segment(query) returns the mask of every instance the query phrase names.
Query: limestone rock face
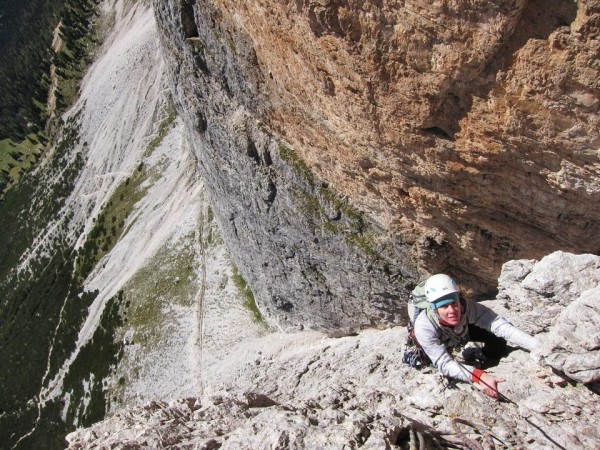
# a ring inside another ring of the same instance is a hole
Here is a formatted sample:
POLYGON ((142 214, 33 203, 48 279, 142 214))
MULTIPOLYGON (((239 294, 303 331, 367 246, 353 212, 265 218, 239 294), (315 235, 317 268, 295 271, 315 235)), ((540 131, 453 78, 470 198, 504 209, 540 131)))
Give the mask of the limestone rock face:
MULTIPOLYGON (((402 364, 403 344, 407 337, 405 328, 397 327, 385 330, 363 330, 355 336, 331 338, 317 332, 290 334, 276 333, 228 349, 217 364, 204 372, 205 393, 201 397, 164 403, 154 403, 120 412, 86 430, 79 430, 68 436, 69 449, 147 448, 260 449, 364 448, 375 449, 408 448, 411 440, 416 449, 420 434, 425 441, 424 448, 436 448, 434 442, 451 441, 455 448, 470 448, 456 434, 457 419, 471 424, 475 429, 462 428, 469 437, 483 444, 482 429, 490 430, 497 438, 514 447, 538 450, 553 448, 596 448, 600 438, 600 406, 598 385, 585 384, 597 379, 598 343, 598 286, 588 290, 583 282, 563 301, 569 304, 550 323, 548 330, 534 334, 543 345, 531 354, 517 348, 488 371, 506 380, 498 385, 506 401, 500 402, 485 396, 475 385, 450 383, 429 366, 419 371, 402 364), (583 318, 571 309, 588 310, 583 318)), ((573 287, 571 281, 598 276, 599 269, 576 271, 598 262, 598 258, 557 252, 540 261, 519 261, 505 265, 501 282, 502 292, 526 293, 529 286, 543 286, 548 298, 561 297, 573 287), (562 262, 565 269, 548 281, 548 262, 562 262)), ((522 327, 532 318, 527 311, 515 309, 525 300, 514 295, 486 303, 501 315, 522 327)))
POLYGON ((557 319, 558 324, 551 332, 539 352, 547 364, 566 374, 570 378, 585 383, 591 383, 600 381, 600 314, 600 286, 584 292, 581 296, 565 309, 557 319))
POLYGON ((600 1, 523 0, 484 2, 444 1, 367 2, 350 0, 291 1, 155 0, 154 5, 162 37, 163 53, 169 64, 174 97, 187 124, 188 133, 233 257, 255 294, 262 309, 283 326, 302 325, 326 329, 388 323, 403 319, 397 300, 406 296, 411 283, 427 272, 449 271, 480 292, 493 292, 502 264, 511 259, 539 258, 553 250, 600 253, 599 74, 600 1))
MULTIPOLYGON (((300 349, 289 342, 280 354, 264 349, 249 355, 254 360, 223 374, 213 393, 204 396, 165 403, 154 402, 142 407, 125 410, 87 429, 79 430, 67 436, 70 450, 114 448, 131 449, 143 448, 258 449, 368 448, 373 449, 408 448, 411 430, 426 430, 440 441, 447 439, 456 444, 465 444, 453 434, 442 438, 441 433, 455 433, 452 421, 456 417, 493 432, 501 439, 517 448, 537 449, 562 448, 595 448, 600 437, 597 425, 600 416, 597 395, 582 386, 572 386, 540 367, 521 351, 514 352, 492 371, 506 378, 501 389, 516 404, 495 402, 473 387, 461 384, 449 389, 430 368, 420 373, 401 364, 401 343, 406 336, 402 329, 385 331, 364 331, 359 336, 337 339, 314 337, 311 345, 300 349)), ((481 442, 481 436, 473 433, 468 436, 481 442)), ((431 439, 427 448, 434 448, 431 439)))
POLYGON ((504 300, 508 308, 516 314, 519 326, 533 333, 539 333, 540 348, 535 351, 536 357, 574 380, 585 383, 600 382, 600 257, 593 255, 574 255, 558 251, 545 257, 539 261, 512 261, 505 264, 499 282, 499 291, 498 298, 504 300))
POLYGON ((130 448, 162 448, 170 446, 174 448, 223 449, 235 450, 268 448, 277 449, 297 449, 342 448, 346 445, 367 448, 382 448, 391 441, 395 443, 403 424, 405 428, 410 424, 397 413, 389 416, 353 411, 347 414, 335 411, 321 409, 310 403, 299 406, 278 403, 265 396, 248 392, 236 395, 224 393, 200 400, 192 398, 170 403, 154 402, 143 407, 122 412, 105 422, 84 433, 79 432, 69 436, 70 449, 130 448))

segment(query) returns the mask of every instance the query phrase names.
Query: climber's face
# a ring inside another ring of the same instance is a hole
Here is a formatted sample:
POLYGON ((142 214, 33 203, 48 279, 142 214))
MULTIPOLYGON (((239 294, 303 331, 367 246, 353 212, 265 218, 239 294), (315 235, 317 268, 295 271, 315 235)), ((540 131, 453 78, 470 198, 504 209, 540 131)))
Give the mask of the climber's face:
POLYGON ((449 325, 454 326, 459 324, 461 317, 461 308, 458 300, 440 307, 436 310, 439 315, 440 319, 449 325))

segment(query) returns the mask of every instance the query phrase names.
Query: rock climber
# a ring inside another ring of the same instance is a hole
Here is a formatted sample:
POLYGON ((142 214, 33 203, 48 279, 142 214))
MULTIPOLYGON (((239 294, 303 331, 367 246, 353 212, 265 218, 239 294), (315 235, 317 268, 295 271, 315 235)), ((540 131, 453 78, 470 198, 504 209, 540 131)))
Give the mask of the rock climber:
POLYGON ((531 352, 538 344, 538 340, 517 328, 485 306, 463 297, 457 284, 449 275, 437 274, 428 278, 425 284, 425 296, 429 307, 416 317, 414 325, 414 336, 425 353, 442 375, 467 382, 472 382, 480 385, 485 393, 493 398, 499 398, 498 383, 506 380, 483 371, 487 363, 495 362, 507 354, 507 341, 531 352), (458 362, 451 356, 450 351, 463 346, 468 342, 483 342, 479 361, 484 363, 477 367, 458 362))

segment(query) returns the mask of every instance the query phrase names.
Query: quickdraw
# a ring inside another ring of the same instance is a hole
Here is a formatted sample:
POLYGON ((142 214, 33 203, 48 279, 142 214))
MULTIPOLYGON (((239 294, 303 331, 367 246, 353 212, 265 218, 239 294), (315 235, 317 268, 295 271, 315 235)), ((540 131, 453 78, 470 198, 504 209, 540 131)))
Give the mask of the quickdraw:
POLYGON ((432 364, 431 361, 425 352, 415 339, 414 330, 410 325, 407 328, 407 340, 404 346, 402 361, 405 365, 419 370, 432 364))

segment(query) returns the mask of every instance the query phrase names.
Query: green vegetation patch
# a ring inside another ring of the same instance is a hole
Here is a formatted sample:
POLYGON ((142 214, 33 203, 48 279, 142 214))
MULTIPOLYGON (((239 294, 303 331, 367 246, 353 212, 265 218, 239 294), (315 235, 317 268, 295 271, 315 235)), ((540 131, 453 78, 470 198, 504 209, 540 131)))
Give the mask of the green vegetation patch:
POLYGON ((124 288, 125 293, 131 304, 127 314, 127 323, 128 327, 140 332, 140 336, 151 345, 156 344, 162 333, 164 324, 162 317, 164 307, 173 304, 189 307, 193 305, 197 291, 197 286, 194 281, 196 277, 194 269, 195 263, 194 236, 190 234, 181 238, 176 245, 166 243, 147 264, 134 275, 124 288))
POLYGON ((147 149, 147 154, 151 154, 162 142, 171 129, 177 117, 177 113, 173 104, 169 104, 167 115, 160 123, 156 135, 150 142, 147 149))
POLYGON ((127 232, 125 228, 126 220, 137 202, 145 195, 146 191, 142 186, 148 175, 143 164, 140 164, 131 176, 119 185, 96 219, 93 227, 79 253, 77 268, 79 279, 83 281, 103 256, 109 252, 123 235, 127 232))
POLYGON ((57 82, 56 102, 59 113, 65 110, 78 96, 79 86, 87 68, 92 62, 94 54, 100 43, 100 31, 97 26, 99 14, 98 0, 67 0, 64 4, 61 14, 59 33, 62 43, 54 55, 53 62, 56 68, 57 82))
MULTIPOLYGON (((73 351, 79 330, 87 315, 88 308, 96 296, 96 292, 84 292, 82 283, 74 275, 76 253, 66 236, 72 217, 61 213, 65 198, 71 193, 77 176, 81 171, 83 160, 79 151, 79 128, 76 115, 65 126, 62 139, 46 162, 43 170, 38 171, 23 180, 6 194, 0 202, 0 227, 3 233, 3 244, 0 248, 0 356, 4 366, 0 373, 0 442, 9 448, 36 423, 37 413, 36 401, 42 385, 44 372, 49 369, 45 382, 52 379, 66 358, 73 351), (51 222, 56 225, 46 241, 44 248, 35 255, 25 271, 16 272, 21 257, 51 222)), ((51 402, 47 404, 34 434, 21 442, 17 448, 64 448, 65 426, 56 414, 61 406, 51 402)))
POLYGON ((10 139, 4 139, 0 141, 0 170, 2 174, 0 176, 0 193, 18 182, 22 171, 29 169, 37 162, 44 148, 44 145, 37 134, 32 133, 17 145, 10 139))
POLYGON ((109 406, 103 382, 111 375, 112 371, 123 356, 123 342, 115 338, 116 330, 124 324, 122 309, 124 302, 124 296, 121 290, 116 296, 107 301, 98 326, 92 339, 82 347, 65 378, 63 391, 69 394, 70 398, 69 404, 66 408, 66 423, 87 427, 98 421, 103 419, 109 406))
POLYGON ((374 259, 379 260, 383 259, 382 255, 375 249, 375 242, 373 238, 370 234, 364 234, 350 233, 346 235, 346 242, 350 245, 362 251, 365 255, 369 256, 374 259))
POLYGON ((288 164, 302 179, 306 181, 306 182, 310 188, 315 188, 316 184, 316 180, 314 174, 307 165, 295 152, 284 145, 280 143, 279 148, 279 154, 282 160, 288 164))
MULTIPOLYGON (((57 146, 52 158, 45 169, 24 180, 14 189, 8 192, 0 201, 0 228, 2 232, 3 244, 0 248, 0 293, 6 282, 14 282, 11 272, 16 266, 21 256, 31 245, 40 232, 52 221, 57 219, 64 200, 72 190, 77 176, 83 165, 83 160, 80 153, 75 153, 75 148, 79 141, 79 128, 74 119, 65 127, 62 140, 57 146)), ((62 225, 66 225, 69 217, 63 217, 62 225)), ((7 300, 0 297, 0 301, 5 305, 7 300)))
POLYGON ((246 282, 239 272, 235 266, 233 268, 232 280, 240 293, 244 299, 244 306, 251 312, 254 321, 258 323, 264 324, 266 323, 256 303, 254 296, 252 292, 248 287, 246 282))
MULTIPOLYGON (((139 271, 115 298, 111 299, 104 312, 102 325, 90 343, 82 351, 82 366, 73 368, 70 386, 71 401, 68 411, 67 422, 85 425, 101 419, 108 408, 111 400, 116 401, 117 396, 107 379, 115 372, 123 357, 123 339, 126 328, 133 328, 141 332, 137 336, 138 342, 153 348, 162 337, 164 320, 161 321, 166 299, 188 305, 192 303, 195 290, 189 286, 193 268, 193 248, 186 246, 172 248, 166 244, 145 268, 139 271), (101 356, 89 373, 85 372, 86 362, 94 352, 101 356)), ((96 219, 93 227, 78 254, 76 276, 82 283, 98 263, 131 228, 136 221, 128 219, 138 202, 147 194, 147 180, 161 176, 156 168, 150 168, 141 162, 132 174, 118 186, 96 219)), ((149 145, 145 153, 148 155, 158 147, 170 129, 176 117, 173 107, 166 118, 161 121, 157 135, 149 145)))
POLYGON ((2 6, 2 23, 0 27, 0 105, 0 139, 10 138, 15 142, 20 142, 30 133, 43 129, 46 119, 45 105, 47 100, 49 82, 48 78, 52 56, 51 44, 54 30, 59 22, 63 3, 59 0, 32 0, 28 1, 6 0, 2 6))
POLYGON ((109 386, 107 393, 114 402, 122 402, 129 379, 137 377, 142 369, 139 364, 144 361, 143 357, 168 341, 173 319, 169 310, 175 305, 191 309, 195 303, 198 290, 195 269, 196 254, 193 233, 179 238, 176 244, 166 243, 143 268, 138 271, 123 288, 124 303, 123 314, 124 321, 119 329, 114 331, 115 338, 121 342, 125 341, 125 336, 128 335, 127 342, 138 346, 134 357, 130 358, 126 351, 114 376, 121 378, 114 380, 109 386))

